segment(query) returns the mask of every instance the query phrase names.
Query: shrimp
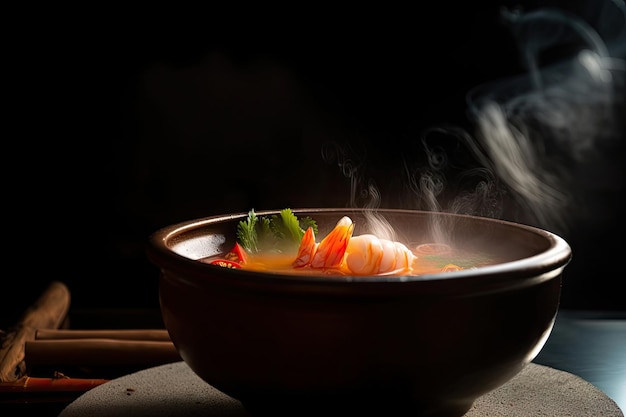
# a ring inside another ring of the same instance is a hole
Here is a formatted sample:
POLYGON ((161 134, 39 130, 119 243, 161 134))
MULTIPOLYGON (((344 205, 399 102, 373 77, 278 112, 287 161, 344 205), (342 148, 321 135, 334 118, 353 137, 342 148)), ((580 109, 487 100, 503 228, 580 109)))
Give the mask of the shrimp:
POLYGON ((302 240, 296 259, 292 265, 297 268, 308 267, 316 269, 337 269, 348 274, 363 275, 384 274, 400 272, 410 272, 414 261, 418 258, 403 243, 378 238, 371 234, 366 234, 352 237, 354 225, 350 217, 344 216, 335 227, 320 243, 316 244, 312 230, 307 230, 302 240))
POLYGON ((305 232, 300 245, 296 259, 292 265, 297 268, 308 266, 320 269, 329 269, 338 268, 341 264, 349 241, 353 231, 354 225, 349 217, 343 216, 337 223, 335 227, 319 244, 315 243, 315 237, 312 229, 308 228, 305 232))
POLYGON ((349 242, 353 232, 354 225, 350 217, 344 216, 338 222, 335 227, 318 245, 311 261, 311 268, 336 268, 340 266, 342 262, 349 242))
POLYGON ((380 238, 370 234, 364 234, 352 238, 349 243, 345 256, 345 266, 350 273, 361 275, 369 275, 384 274, 400 272, 410 272, 412 268, 413 263, 417 257, 402 243, 380 238))
POLYGON ((315 241, 315 235, 312 227, 308 227, 303 236, 299 247, 296 259, 293 263, 294 268, 298 268, 303 267, 310 264, 316 251, 318 245, 315 241))

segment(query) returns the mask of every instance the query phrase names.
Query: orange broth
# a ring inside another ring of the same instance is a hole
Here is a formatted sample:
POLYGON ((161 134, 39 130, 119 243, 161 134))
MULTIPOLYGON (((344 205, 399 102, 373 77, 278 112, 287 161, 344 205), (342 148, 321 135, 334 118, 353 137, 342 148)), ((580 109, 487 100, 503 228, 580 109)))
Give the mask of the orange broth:
MULTIPOLYGON (((475 254, 464 251, 454 250, 447 246, 434 244, 418 245, 413 252, 417 257, 412 269, 408 274, 406 270, 383 274, 392 276, 429 274, 474 268, 497 263, 496 258, 481 254, 475 254)), ((317 269, 308 267, 296 268, 292 266, 296 256, 295 254, 289 254, 270 252, 263 253, 247 254, 246 262, 241 265, 242 269, 280 274, 327 275, 355 275, 345 268, 333 269, 317 269)), ((199 260, 205 263, 210 263, 223 257, 213 256, 199 260)))

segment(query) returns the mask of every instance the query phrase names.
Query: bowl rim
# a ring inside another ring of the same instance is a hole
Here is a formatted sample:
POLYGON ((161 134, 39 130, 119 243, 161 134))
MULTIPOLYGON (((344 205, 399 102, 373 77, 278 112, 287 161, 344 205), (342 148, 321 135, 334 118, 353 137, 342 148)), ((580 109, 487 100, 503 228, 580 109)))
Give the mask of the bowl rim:
MULTIPOLYGON (((184 265, 186 270, 196 273, 213 271, 217 268, 227 269, 230 276, 242 280, 271 280, 283 282, 331 284, 362 282, 371 284, 397 282, 439 282, 478 277, 510 280, 522 276, 526 277, 531 276, 543 280, 559 275, 572 258, 572 249, 564 238, 550 231, 534 226, 501 219, 438 211, 389 208, 370 209, 366 208, 328 207, 315 207, 313 208, 295 208, 291 209, 296 215, 304 213, 309 214, 343 212, 362 213, 368 211, 387 213, 432 215, 471 219, 525 230, 542 238, 549 242, 549 247, 541 253, 524 258, 476 268, 450 272, 415 275, 374 276, 293 274, 251 271, 250 270, 225 268, 200 262, 177 253, 168 246, 168 242, 183 233, 215 223, 243 219, 247 216, 249 212, 240 212, 225 214, 218 214, 184 221, 168 225, 153 232, 148 238, 146 252, 149 259, 161 269, 184 265)), ((278 214, 280 209, 254 210, 258 216, 278 214)))

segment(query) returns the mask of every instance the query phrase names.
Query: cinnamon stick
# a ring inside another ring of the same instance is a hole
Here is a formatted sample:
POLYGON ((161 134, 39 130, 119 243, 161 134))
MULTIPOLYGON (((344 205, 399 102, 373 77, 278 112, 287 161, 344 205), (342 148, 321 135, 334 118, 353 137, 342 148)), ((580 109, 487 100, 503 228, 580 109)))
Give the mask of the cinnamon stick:
POLYGON ((26 372, 25 355, 25 342, 34 340, 37 329, 52 329, 60 327, 68 313, 70 302, 70 294, 68 288, 61 282, 53 281, 34 303, 25 312, 18 323, 4 335, 0 349, 0 382, 10 382, 15 381, 24 376, 26 372))
POLYGON ((15 381, 9 382, 4 382, 0 383, 0 393, 43 392, 83 392, 109 381, 108 379, 90 378, 49 378, 25 376, 15 381))
POLYGON ((67 366, 99 366, 103 365, 112 366, 126 365, 141 366, 151 366, 181 361, 179 354, 171 341, 96 339, 52 339, 50 340, 32 340, 25 343, 26 362, 30 366, 44 365, 67 366))
POLYGON ((126 340, 149 341, 171 341, 169 334, 166 329, 95 329, 91 330, 65 329, 38 329, 35 335, 35 340, 64 340, 87 339, 103 339, 126 340))

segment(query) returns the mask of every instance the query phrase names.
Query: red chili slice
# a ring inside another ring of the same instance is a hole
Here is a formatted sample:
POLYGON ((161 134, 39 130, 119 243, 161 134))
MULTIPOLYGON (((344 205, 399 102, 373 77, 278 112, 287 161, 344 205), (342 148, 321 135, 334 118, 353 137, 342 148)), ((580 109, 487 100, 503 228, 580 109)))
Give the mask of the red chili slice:
POLYGON ((225 259, 229 261, 232 261, 236 263, 245 264, 247 261, 247 256, 245 250, 240 244, 236 242, 230 252, 225 255, 225 259))
POLYGON ((242 268, 242 264, 226 259, 218 259, 210 262, 211 265, 215 265, 223 267, 232 268, 242 268))

